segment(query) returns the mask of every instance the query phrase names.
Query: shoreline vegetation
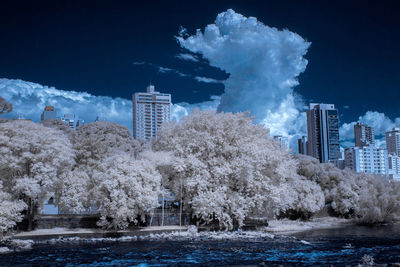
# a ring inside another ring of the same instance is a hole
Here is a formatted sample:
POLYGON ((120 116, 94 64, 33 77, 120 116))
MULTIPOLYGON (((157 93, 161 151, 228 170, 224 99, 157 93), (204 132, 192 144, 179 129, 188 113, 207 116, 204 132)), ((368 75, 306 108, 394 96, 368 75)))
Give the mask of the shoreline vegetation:
MULTIPOLYGON (((372 225, 400 221, 400 183, 381 176, 337 169, 332 163, 320 163, 317 159, 302 155, 295 155, 281 148, 271 137, 267 129, 254 123, 248 113, 222 113, 195 110, 181 121, 164 123, 157 139, 142 142, 134 139, 126 127, 111 122, 101 121, 83 125, 74 131, 61 121, 47 121, 39 124, 22 120, 0 122, 0 207, 0 238, 15 230, 34 230, 35 222, 49 196, 62 214, 78 215, 95 209, 99 216, 93 225, 110 231, 100 230, 94 233, 71 233, 75 235, 113 233, 141 226, 177 224, 198 226, 189 226, 188 231, 170 232, 171 237, 185 236, 199 230, 198 235, 214 233, 221 237, 244 235, 253 237, 296 232, 321 227, 333 227, 345 222, 372 225), (164 207, 168 198, 173 212, 168 216, 164 207), (220 232, 200 231, 202 227, 220 232), (164 221, 164 219, 176 218, 173 223, 164 221), (270 226, 263 228, 258 226, 266 224, 265 217, 270 226), (258 231, 243 231, 253 229, 258 231)), ((80 227, 67 220, 66 228, 80 227)), ((44 235, 46 231, 37 229, 36 236, 44 235)), ((149 233, 156 239, 165 235, 149 233)))

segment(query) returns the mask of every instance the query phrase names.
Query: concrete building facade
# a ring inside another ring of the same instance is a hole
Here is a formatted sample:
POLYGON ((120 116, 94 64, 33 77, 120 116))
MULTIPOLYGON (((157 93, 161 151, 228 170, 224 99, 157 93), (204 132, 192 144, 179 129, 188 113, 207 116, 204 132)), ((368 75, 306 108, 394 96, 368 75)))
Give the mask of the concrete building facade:
POLYGON ((278 136, 273 136, 273 139, 278 143, 279 147, 285 149, 285 150, 289 150, 289 142, 288 138, 280 135, 276 135, 278 136))
POLYGON ((69 127, 75 130, 76 130, 77 127, 81 126, 84 122, 84 121, 79 119, 75 114, 64 114, 64 116, 60 119, 63 121, 68 124, 69 127))
POLYGON ((392 131, 386 132, 385 136, 386 138, 386 146, 388 154, 392 154, 395 155, 400 156, 400 128, 393 128, 392 131))
POLYGON ((169 94, 160 93, 155 91, 155 87, 153 85, 149 85, 146 92, 144 93, 141 92, 133 94, 132 98, 133 108, 133 135, 136 139, 145 140, 152 138, 156 138, 158 132, 161 126, 164 122, 170 121, 171 105, 171 95, 169 94))
POLYGON ((355 171, 355 172, 376 174, 386 176, 388 168, 387 163, 387 154, 386 149, 382 148, 375 147, 374 145, 367 145, 369 146, 345 148, 345 167, 349 168, 355 171))
POLYGON ((309 154, 307 152, 307 137, 305 136, 301 136, 303 137, 297 140, 298 144, 298 153, 301 154, 305 155, 309 154))
POLYGON ((54 121, 57 117, 57 116, 54 106, 46 106, 42 114, 41 115, 41 121, 43 121, 49 119, 54 119, 54 121))
POLYGON ((389 154, 388 157, 388 174, 389 178, 394 179, 392 180, 400 181, 400 157, 396 155, 393 155, 389 154))
POLYGON ((371 127, 365 124, 359 122, 354 125, 354 132, 355 146, 357 147, 361 147, 369 145, 375 145, 374 129, 371 127))

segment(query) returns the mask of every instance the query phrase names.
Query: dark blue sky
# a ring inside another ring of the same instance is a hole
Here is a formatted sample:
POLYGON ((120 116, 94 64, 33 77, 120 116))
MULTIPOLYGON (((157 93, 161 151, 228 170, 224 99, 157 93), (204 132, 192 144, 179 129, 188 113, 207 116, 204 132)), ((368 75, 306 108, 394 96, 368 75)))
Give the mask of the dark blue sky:
POLYGON ((344 121, 352 121, 369 110, 383 112, 391 118, 399 117, 400 81, 399 69, 400 55, 400 29, 399 8, 394 1, 173 1, 64 1, 2 1, 0 21, 0 78, 21 79, 66 90, 85 91, 95 95, 104 95, 129 99, 133 92, 143 90, 150 81, 162 91, 172 93, 174 103, 185 101, 191 103, 208 100, 210 95, 220 95, 223 91, 223 84, 199 83, 191 78, 162 73, 150 65, 132 65, 133 62, 143 61, 179 70, 187 74, 224 79, 226 74, 203 63, 185 62, 174 57, 182 51, 174 38, 182 25, 191 33, 213 22, 217 14, 231 8, 245 16, 253 16, 267 25, 295 32, 312 43, 306 56, 309 61, 306 71, 300 75, 300 84, 295 90, 303 96, 306 102, 312 101, 333 103, 337 105, 344 121), (347 104, 350 108, 344 109, 347 104))

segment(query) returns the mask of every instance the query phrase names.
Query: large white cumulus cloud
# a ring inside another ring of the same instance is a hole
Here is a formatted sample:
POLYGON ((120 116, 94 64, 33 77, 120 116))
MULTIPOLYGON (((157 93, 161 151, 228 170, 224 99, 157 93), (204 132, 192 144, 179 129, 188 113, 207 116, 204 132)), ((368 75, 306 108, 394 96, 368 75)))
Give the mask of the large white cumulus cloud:
MULTIPOLYGON (((115 122, 127 126, 132 132, 132 101, 121 98, 114 98, 106 96, 95 96, 85 92, 67 91, 57 89, 57 88, 45 86, 35 83, 20 80, 4 79, 0 79, 0 96, 4 97, 7 101, 13 104, 13 113, 3 115, 15 118, 19 116, 36 121, 40 121, 40 116, 46 105, 54 105, 59 118, 65 114, 75 114, 87 122, 91 122, 95 120, 97 116, 101 119, 115 122)), ((187 115, 187 111, 197 107, 201 109, 208 109, 215 108, 218 104, 218 96, 211 101, 200 105, 191 105, 186 103, 176 104, 172 106, 172 118, 179 120, 182 116, 187 115), (185 112, 181 113, 184 106, 185 112)))
POLYGON ((225 88, 218 110, 234 112, 249 110, 258 123, 262 123, 271 130, 271 134, 279 134, 288 135, 294 131, 304 131, 304 125, 297 129, 288 129, 287 127, 298 121, 298 117, 304 118, 304 114, 299 111, 299 102, 293 95, 293 87, 299 84, 297 78, 306 68, 308 62, 304 57, 310 44, 297 34, 287 30, 280 30, 265 25, 253 17, 246 17, 230 9, 218 15, 214 24, 208 24, 203 31, 197 30, 196 35, 188 36, 184 30, 177 38, 180 45, 191 52, 201 54, 211 65, 227 72, 231 76, 224 82, 225 88))

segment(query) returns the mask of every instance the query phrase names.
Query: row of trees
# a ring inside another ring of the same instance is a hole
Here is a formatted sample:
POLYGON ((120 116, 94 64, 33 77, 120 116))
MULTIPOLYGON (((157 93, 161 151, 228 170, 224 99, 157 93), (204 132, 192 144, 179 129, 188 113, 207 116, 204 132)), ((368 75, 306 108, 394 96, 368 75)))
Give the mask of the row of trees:
POLYGON ((208 223, 218 223, 221 229, 232 229, 242 226, 247 218, 258 217, 272 217, 288 214, 295 214, 307 217, 326 207, 339 216, 352 216, 361 222, 370 223, 392 221, 400 212, 400 185, 395 182, 389 182, 381 177, 355 173, 348 170, 340 170, 329 164, 321 164, 315 159, 305 156, 295 156, 283 150, 270 138, 267 130, 260 126, 254 125, 248 113, 216 113, 212 111, 195 111, 180 122, 171 122, 164 125, 158 139, 146 143, 135 140, 126 127, 114 123, 103 121, 84 125, 74 131, 61 121, 46 121, 40 124, 22 120, 3 121, 0 125, 0 230, 4 232, 13 227, 25 215, 31 228, 34 214, 38 212, 49 192, 54 192, 59 207, 76 212, 99 206, 101 214, 99 225, 105 228, 125 229, 129 224, 143 221, 157 206, 162 187, 171 190, 177 198, 182 198, 185 207, 196 220, 208 223))

